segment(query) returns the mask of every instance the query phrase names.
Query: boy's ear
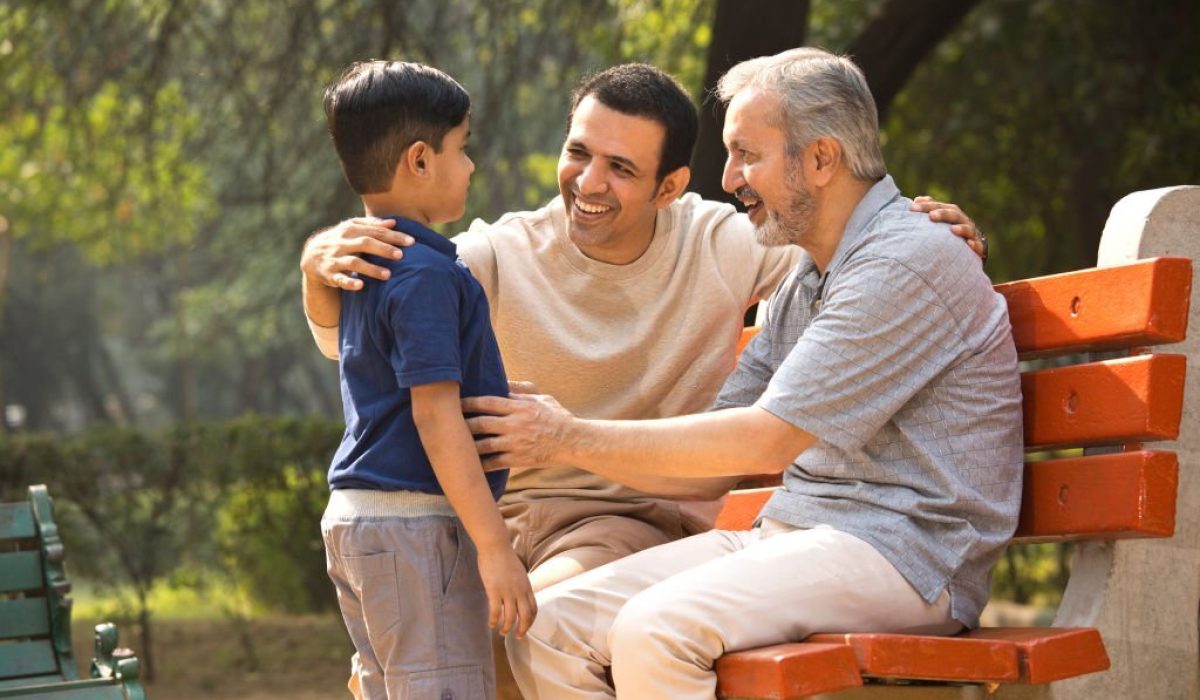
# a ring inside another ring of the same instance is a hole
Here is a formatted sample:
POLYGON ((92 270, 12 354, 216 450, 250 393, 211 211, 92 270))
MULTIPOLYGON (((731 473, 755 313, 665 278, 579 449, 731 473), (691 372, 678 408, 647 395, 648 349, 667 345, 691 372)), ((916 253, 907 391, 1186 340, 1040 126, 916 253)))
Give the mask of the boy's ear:
POLYGON ((431 175, 430 170, 432 163, 432 150, 425 141, 416 141, 407 148, 402 159, 402 164, 408 171, 412 175, 419 178, 427 178, 431 175))

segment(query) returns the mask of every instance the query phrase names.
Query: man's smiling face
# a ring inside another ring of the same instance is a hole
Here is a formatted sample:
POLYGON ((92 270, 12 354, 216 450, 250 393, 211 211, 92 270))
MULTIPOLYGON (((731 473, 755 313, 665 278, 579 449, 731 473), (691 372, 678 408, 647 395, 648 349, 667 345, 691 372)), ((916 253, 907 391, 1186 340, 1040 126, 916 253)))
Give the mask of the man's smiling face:
POLYGON ((624 264, 637 259, 648 248, 654 230, 659 184, 656 177, 666 132, 662 125, 650 119, 626 114, 607 107, 592 96, 586 96, 576 107, 558 165, 558 182, 567 212, 569 237, 587 257, 615 264, 624 264))
POLYGON ((805 184, 801 168, 801 155, 788 153, 787 133, 777 124, 780 107, 777 96, 758 90, 745 90, 730 100, 722 136, 729 154, 722 179, 722 187, 737 197, 747 208, 748 216, 755 226, 757 240, 764 245, 800 244, 811 227, 815 205, 813 196, 805 184))

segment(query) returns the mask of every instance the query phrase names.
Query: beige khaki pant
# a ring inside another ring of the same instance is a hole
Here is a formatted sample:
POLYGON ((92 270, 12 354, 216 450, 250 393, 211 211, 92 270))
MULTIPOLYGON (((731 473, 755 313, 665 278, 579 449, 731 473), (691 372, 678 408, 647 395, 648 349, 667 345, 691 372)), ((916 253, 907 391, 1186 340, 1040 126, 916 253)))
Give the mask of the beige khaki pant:
POLYGON ((799 530, 770 520, 751 531, 713 531, 644 551, 555 585, 538 595, 539 615, 525 640, 507 639, 508 658, 526 700, 561 700, 620 697, 627 700, 715 698, 714 662, 722 653, 800 639, 817 632, 864 631, 952 634, 962 627, 950 618, 947 593, 930 606, 883 556, 862 540, 827 527, 799 530), (605 666, 611 666, 615 690, 606 681, 605 666))

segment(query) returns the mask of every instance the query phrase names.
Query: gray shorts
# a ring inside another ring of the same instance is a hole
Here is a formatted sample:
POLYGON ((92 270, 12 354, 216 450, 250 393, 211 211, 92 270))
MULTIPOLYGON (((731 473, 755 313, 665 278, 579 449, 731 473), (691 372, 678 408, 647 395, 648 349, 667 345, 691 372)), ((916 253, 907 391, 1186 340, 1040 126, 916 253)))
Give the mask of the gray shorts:
POLYGON ((369 516, 338 514, 327 511, 321 522, 329 575, 334 583, 345 624, 356 651, 354 664, 363 699, 490 700, 494 694, 494 673, 487 617, 487 600, 477 568, 475 548, 458 519, 447 515, 393 516, 369 516))

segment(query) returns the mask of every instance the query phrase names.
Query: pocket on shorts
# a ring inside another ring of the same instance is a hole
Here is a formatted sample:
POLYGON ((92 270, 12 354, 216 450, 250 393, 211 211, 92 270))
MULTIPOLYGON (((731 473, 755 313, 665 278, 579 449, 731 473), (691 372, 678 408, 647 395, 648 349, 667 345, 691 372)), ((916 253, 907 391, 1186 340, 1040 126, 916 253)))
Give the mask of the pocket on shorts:
POLYGON ((344 576, 359 598, 368 635, 374 645, 382 638, 400 623, 399 583, 396 566, 396 554, 392 552, 382 552, 368 555, 340 557, 344 576))
POLYGON ((484 688, 484 669, 480 666, 459 666, 429 671, 409 673, 402 683, 400 697, 415 700, 487 700, 484 688))
POLYGON ((436 554, 438 581, 440 585, 439 594, 444 597, 449 591, 459 570, 462 566, 463 553, 462 540, 457 523, 451 520, 446 522, 435 530, 434 543, 436 554))

